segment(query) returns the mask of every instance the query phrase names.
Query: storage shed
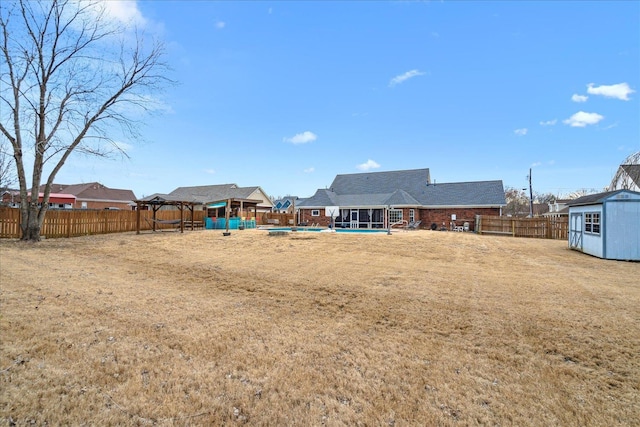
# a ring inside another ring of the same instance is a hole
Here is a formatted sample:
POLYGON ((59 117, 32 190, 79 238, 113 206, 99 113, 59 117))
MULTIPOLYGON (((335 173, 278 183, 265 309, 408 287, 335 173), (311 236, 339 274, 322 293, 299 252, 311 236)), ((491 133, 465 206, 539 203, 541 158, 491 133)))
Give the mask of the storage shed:
POLYGON ((623 189, 584 196, 569 202, 569 247, 603 259, 640 261, 640 192, 623 189))

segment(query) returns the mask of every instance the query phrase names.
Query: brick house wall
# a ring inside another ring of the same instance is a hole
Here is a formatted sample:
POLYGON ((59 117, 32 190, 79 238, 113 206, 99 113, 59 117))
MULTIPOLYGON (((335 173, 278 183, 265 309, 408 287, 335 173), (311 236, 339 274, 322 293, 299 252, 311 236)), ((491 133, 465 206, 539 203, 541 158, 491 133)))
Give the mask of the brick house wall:
MULTIPOLYGON (((415 220, 421 220, 420 229, 430 229, 434 222, 439 230, 443 225, 446 229, 450 229, 451 218, 452 214, 456 214, 456 225, 461 226, 468 221, 470 230, 474 230, 476 215, 483 215, 500 216, 500 208, 459 208, 437 209, 422 209, 414 208, 415 220)), ((324 209, 319 209, 321 216, 311 216, 311 209, 300 209, 299 214, 299 222, 309 225, 314 224, 319 224, 319 226, 326 227, 330 224, 331 218, 324 215, 324 209)), ((403 218, 408 222, 410 208, 403 208, 403 218)))
POLYGON ((500 208, 450 208, 448 209, 424 209, 420 210, 420 220, 422 220, 420 228, 428 229, 435 223, 438 229, 445 227, 446 229, 450 229, 452 214, 456 214, 456 225, 461 226, 466 222, 468 222, 470 231, 475 229, 475 219, 476 215, 485 215, 500 216, 500 208))
POLYGON ((322 227, 328 227, 331 221, 330 217, 324 215, 325 213, 325 209, 318 209, 320 213, 320 216, 311 216, 312 209, 299 209, 299 218, 298 220, 300 224, 305 224, 309 225, 314 224, 318 224, 322 227))
POLYGON ((74 209, 101 209, 116 208, 122 210, 134 210, 135 206, 131 206, 129 201, 88 201, 79 199, 74 205, 74 209), (87 206, 83 208, 82 203, 85 202, 87 206))

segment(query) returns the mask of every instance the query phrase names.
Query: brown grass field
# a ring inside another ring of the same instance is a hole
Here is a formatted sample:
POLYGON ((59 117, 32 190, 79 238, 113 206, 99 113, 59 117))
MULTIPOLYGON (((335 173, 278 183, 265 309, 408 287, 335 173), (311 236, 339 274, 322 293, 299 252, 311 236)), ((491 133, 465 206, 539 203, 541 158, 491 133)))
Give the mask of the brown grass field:
POLYGON ((11 240, 0 241, 0 425, 214 425, 305 426, 309 425, 424 426, 615 426, 640 425, 640 263, 602 260, 567 249, 566 241, 481 236, 471 233, 418 231, 376 235, 301 233, 276 237, 259 230, 238 231, 224 238, 218 230, 183 233, 123 234, 52 240, 30 245, 11 240))

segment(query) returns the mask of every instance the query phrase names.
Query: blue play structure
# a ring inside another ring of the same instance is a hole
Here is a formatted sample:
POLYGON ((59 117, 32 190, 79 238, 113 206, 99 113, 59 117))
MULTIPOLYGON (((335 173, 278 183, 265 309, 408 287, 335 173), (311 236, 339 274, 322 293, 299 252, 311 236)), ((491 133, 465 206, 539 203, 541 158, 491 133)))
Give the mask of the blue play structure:
MULTIPOLYGON (((230 217, 229 220, 229 229, 242 229, 256 228, 256 222, 254 218, 248 219, 244 219, 237 217, 230 217)), ((207 217, 205 220, 205 229, 226 229, 226 218, 211 218, 207 217)))

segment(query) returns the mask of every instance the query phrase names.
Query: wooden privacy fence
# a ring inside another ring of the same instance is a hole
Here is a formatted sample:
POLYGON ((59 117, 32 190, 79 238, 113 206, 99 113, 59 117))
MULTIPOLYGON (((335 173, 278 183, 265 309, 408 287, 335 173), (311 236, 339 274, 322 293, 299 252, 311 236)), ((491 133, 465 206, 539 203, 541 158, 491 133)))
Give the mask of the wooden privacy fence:
POLYGON ((265 225, 270 225, 289 226, 293 225, 294 214, 278 213, 270 212, 266 212, 262 214, 260 224, 265 225))
MULTIPOLYGON (((45 219, 41 231, 41 235, 48 238, 73 237, 85 235, 115 233, 136 231, 136 211, 116 210, 48 210, 45 215, 45 219)), ((20 210, 15 208, 0 208, 0 238, 21 238, 21 221, 20 210)), ((156 220, 175 220, 180 219, 180 210, 159 210, 156 214, 156 220)), ((141 210, 140 231, 151 230, 153 211, 141 210)), ((194 211, 192 219, 189 211, 184 213, 184 220, 203 221, 204 211, 194 211)), ((156 229, 163 227, 157 224, 156 229)))
POLYGON ((524 218, 503 217, 495 216, 476 216, 476 227, 475 231, 480 234, 491 234, 506 235, 516 237, 523 237, 568 240, 568 217, 546 217, 524 218))

